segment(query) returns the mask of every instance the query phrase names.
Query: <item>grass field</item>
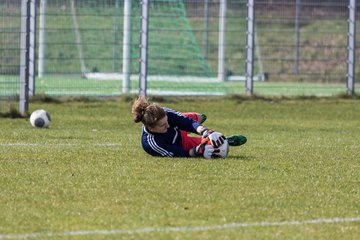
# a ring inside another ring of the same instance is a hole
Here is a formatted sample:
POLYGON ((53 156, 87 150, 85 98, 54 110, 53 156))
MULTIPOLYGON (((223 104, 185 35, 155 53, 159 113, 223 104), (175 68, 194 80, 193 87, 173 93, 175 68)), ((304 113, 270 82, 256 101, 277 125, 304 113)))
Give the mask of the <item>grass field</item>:
MULTIPOLYGON (((122 80, 97 80, 71 76, 50 76, 36 79, 36 94, 42 94, 56 96, 117 96, 122 95, 122 80)), ((187 81, 182 82, 176 81, 154 81, 152 80, 148 82, 148 92, 157 95, 195 95, 214 95, 241 94, 245 94, 245 81, 233 81, 221 82, 211 79, 207 81, 197 82, 195 78, 193 82, 187 81)), ((254 94, 260 95, 281 96, 332 96, 346 93, 346 83, 320 83, 298 82, 280 82, 254 81, 254 94)), ((10 96, 19 92, 19 76, 0 76, 0 85, 5 86, 0 89, 0 96, 10 96)), ((130 84, 131 91, 137 94, 139 87, 139 80, 132 80, 130 84)))
POLYGON ((49 129, 36 129, 31 127, 28 119, 0 118, 1 133, 0 140, 0 239, 233 239, 357 239, 360 235, 360 162, 359 157, 360 127, 360 103, 359 99, 325 98, 299 99, 271 98, 253 99, 237 96, 202 98, 180 100, 176 98, 153 99, 161 104, 182 111, 197 111, 206 113, 208 117, 206 125, 225 134, 239 133, 248 137, 248 143, 241 147, 231 148, 229 158, 221 160, 187 159, 167 159, 151 157, 145 154, 140 146, 140 125, 133 124, 130 114, 131 102, 125 98, 104 100, 96 99, 70 99, 63 103, 31 101, 30 111, 40 108, 48 110, 53 118, 49 129))

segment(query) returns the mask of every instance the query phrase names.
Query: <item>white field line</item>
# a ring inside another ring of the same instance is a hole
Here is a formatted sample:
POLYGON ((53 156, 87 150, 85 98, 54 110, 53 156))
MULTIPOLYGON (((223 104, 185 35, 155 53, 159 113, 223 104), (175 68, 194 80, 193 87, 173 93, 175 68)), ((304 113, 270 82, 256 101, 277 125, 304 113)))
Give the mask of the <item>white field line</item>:
POLYGON ((179 232, 196 232, 203 231, 220 230, 234 228, 264 227, 280 226, 291 225, 297 225, 331 223, 341 223, 360 222, 360 217, 353 217, 349 218, 332 218, 318 219, 299 221, 268 222, 242 223, 233 223, 218 225, 203 226, 187 227, 152 227, 137 229, 124 229, 102 230, 85 230, 73 231, 57 232, 37 233, 33 233, 14 235, 0 235, 0 239, 26 239, 33 238, 56 237, 68 237, 72 236, 95 235, 104 235, 125 234, 129 235, 138 234, 142 234, 158 232, 160 233, 179 232))
POLYGON ((120 146, 120 144, 118 143, 104 143, 86 144, 81 144, 63 143, 0 143, 0 147, 49 147, 47 146, 56 147, 71 147, 86 146, 105 147, 111 147, 120 146))
MULTIPOLYGON (((148 81, 154 81, 177 82, 199 82, 206 83, 223 82, 216 77, 210 77, 188 76, 183 76, 163 75, 148 75, 147 78, 148 81)), ((98 80, 123 80, 124 75, 120 73, 101 73, 85 73, 84 75, 87 79, 98 80)), ((233 76, 228 76, 226 81, 246 81, 246 76, 233 76)), ((253 76, 254 81, 264 81, 265 77, 262 73, 253 76)), ((133 74, 130 76, 130 80, 135 81, 139 81, 139 75, 133 74)))

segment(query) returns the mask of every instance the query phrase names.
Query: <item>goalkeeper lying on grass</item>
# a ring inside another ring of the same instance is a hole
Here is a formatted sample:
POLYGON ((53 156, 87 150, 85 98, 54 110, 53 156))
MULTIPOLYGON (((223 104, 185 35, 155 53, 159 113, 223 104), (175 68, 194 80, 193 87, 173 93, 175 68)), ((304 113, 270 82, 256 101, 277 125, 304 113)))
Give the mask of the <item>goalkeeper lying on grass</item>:
POLYGON ((196 157, 215 158, 227 156, 227 148, 225 156, 220 150, 222 145, 238 146, 243 144, 247 141, 246 137, 239 135, 234 135, 227 137, 220 133, 213 131, 201 124, 206 120, 206 115, 193 112, 181 113, 165 107, 161 107, 155 103, 151 103, 144 97, 140 97, 133 103, 132 110, 133 119, 136 123, 143 122, 141 143, 143 148, 149 155, 164 157, 196 157), (193 137, 188 135, 192 133, 198 134, 202 137, 193 137))

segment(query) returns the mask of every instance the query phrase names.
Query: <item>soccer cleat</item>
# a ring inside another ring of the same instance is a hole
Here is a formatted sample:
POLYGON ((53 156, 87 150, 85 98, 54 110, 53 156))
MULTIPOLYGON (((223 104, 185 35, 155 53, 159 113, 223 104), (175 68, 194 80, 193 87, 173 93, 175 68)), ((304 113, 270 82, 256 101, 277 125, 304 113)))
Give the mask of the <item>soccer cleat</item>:
POLYGON ((205 122, 207 118, 205 114, 201 113, 203 114, 200 114, 202 119, 200 123, 201 123, 201 124, 205 122))
POLYGON ((226 138, 227 139, 230 146, 239 146, 245 144, 247 142, 247 138, 245 136, 239 135, 232 135, 226 138))

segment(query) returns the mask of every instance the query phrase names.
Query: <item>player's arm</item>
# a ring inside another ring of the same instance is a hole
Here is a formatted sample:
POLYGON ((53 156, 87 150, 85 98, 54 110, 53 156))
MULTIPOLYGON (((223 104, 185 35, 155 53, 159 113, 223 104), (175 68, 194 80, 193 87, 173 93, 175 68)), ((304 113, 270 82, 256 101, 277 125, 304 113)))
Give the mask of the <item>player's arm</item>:
POLYGON ((191 157, 188 151, 186 151, 179 146, 169 144, 164 141, 160 139, 156 139, 151 137, 148 138, 147 137, 145 141, 144 138, 142 143, 144 150, 148 153, 153 156, 162 157, 191 157))
POLYGON ((205 131, 204 130, 208 129, 202 125, 200 125, 196 128, 196 132, 200 135, 203 135, 201 134, 205 131))
POLYGON ((214 131, 202 125, 198 122, 186 116, 185 116, 179 112, 178 112, 171 109, 165 108, 163 109, 167 112, 168 120, 170 125, 174 125, 179 127, 179 129, 189 132, 198 133, 196 134, 202 135, 203 139, 209 137, 209 139, 212 145, 216 148, 223 144, 225 140, 225 136, 222 134, 218 132, 214 132, 214 131))
POLYGON ((164 109, 167 113, 168 119, 169 124, 175 126, 176 126, 181 130, 198 134, 200 134, 200 132, 198 130, 199 126, 201 126, 202 125, 198 122, 189 117, 185 116, 181 113, 174 110, 168 108, 164 108, 164 109))
POLYGON ((208 144, 206 144, 208 140, 209 139, 204 140, 201 144, 193 148, 188 151, 185 150, 181 147, 174 145, 170 145, 161 140, 149 139, 145 142, 143 142, 143 147, 146 152, 153 156, 162 157, 199 157, 210 158, 215 156, 216 157, 217 150, 212 146, 208 144))

